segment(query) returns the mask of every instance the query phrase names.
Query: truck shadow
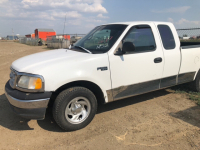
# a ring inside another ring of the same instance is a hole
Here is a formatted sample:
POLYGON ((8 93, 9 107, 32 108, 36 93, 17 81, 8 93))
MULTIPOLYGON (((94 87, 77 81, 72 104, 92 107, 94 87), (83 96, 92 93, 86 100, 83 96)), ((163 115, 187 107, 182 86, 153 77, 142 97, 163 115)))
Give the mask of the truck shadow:
POLYGON ((185 110, 180 111, 175 113, 170 113, 169 115, 176 118, 188 123, 199 128, 200 128, 200 106, 196 106, 189 108, 185 110))
MULTIPOLYGON (((25 119, 15 114, 10 107, 10 105, 5 95, 5 94, 1 95, 0 96, 0 125, 10 130, 18 131, 27 130, 34 130, 34 128, 30 128, 30 125, 29 127, 28 122, 31 120, 25 119)), ((39 121, 38 122, 39 126, 46 129, 47 130, 57 132, 62 132, 64 131, 60 129, 53 119, 53 118, 49 109, 47 109, 47 114, 45 120, 39 121)))
POLYGON ((14 113, 13 112, 9 105, 10 105, 5 95, 5 94, 1 95, 0 96, 0 125, 11 130, 33 130, 33 128, 30 128, 28 124, 28 123, 30 120, 25 119, 18 116, 14 113))
POLYGON ((100 104, 98 108, 97 114, 104 113, 102 112, 112 111, 112 110, 120 108, 131 105, 145 101, 150 100, 154 98, 155 98, 169 94, 171 92, 169 92, 165 90, 158 90, 160 91, 156 91, 140 95, 120 100, 105 104, 100 104))
MULTIPOLYGON (((169 115, 173 117, 181 120, 190 124, 199 128, 200 128, 200 106, 196 106, 189 108, 185 110, 184 110, 174 113, 173 112, 169 114, 169 115)), ((186 84, 176 86, 171 88, 173 90, 178 91, 178 93, 188 93, 192 92, 191 85, 186 83, 186 84)))

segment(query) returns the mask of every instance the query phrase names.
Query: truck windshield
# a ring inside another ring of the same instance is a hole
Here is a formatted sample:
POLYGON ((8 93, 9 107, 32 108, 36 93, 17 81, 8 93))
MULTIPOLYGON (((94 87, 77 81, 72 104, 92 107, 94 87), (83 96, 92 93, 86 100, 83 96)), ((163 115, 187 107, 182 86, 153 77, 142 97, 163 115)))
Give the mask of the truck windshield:
POLYGON ((73 49, 77 49, 77 47, 81 47, 86 49, 90 51, 92 53, 104 53, 110 50, 110 49, 114 44, 123 32, 126 29, 127 25, 116 25, 112 24, 114 25, 107 25, 99 26, 95 28, 84 37, 74 44, 71 48, 73 51, 73 49))

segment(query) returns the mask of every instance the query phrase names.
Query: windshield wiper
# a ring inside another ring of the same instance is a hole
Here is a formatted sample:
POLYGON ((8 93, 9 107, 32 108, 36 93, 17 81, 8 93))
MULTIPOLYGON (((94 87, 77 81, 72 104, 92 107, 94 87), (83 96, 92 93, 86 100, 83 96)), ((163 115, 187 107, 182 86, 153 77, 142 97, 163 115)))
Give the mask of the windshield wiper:
POLYGON ((91 54, 92 54, 91 51, 88 50, 80 46, 76 46, 74 47, 80 48, 85 51, 91 54))

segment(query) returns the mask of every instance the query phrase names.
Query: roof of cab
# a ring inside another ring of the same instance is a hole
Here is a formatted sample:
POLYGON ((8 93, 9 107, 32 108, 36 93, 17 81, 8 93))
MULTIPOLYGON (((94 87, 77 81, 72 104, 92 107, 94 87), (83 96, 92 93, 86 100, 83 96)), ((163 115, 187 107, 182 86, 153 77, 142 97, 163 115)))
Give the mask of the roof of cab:
POLYGON ((121 24, 128 25, 135 24, 139 24, 152 23, 166 24, 169 24, 171 22, 166 22, 152 21, 134 21, 130 22, 122 22, 110 23, 106 25, 113 24, 121 24))

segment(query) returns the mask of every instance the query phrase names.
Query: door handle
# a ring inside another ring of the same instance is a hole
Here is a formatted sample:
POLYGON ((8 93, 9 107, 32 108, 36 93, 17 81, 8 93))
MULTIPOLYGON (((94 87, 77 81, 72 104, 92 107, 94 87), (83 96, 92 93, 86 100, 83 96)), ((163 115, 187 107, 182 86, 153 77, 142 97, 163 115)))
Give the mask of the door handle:
POLYGON ((154 63, 161 63, 162 62, 162 58, 160 57, 154 59, 154 63))

